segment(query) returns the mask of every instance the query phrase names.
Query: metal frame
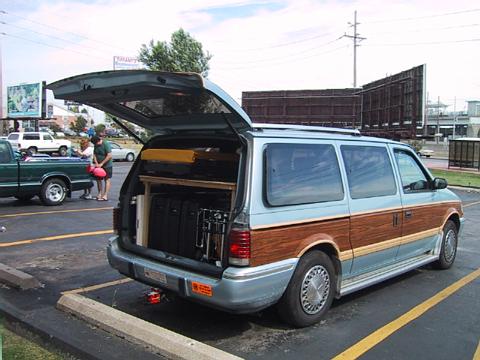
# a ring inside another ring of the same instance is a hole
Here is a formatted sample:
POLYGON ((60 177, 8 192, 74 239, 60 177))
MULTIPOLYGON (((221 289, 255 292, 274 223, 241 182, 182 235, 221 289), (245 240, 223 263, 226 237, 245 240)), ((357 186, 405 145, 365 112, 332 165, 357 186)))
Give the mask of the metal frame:
POLYGON ((300 125, 286 124, 259 123, 253 123, 252 126, 255 129, 263 130, 261 129, 285 130, 304 131, 311 132, 319 132, 328 133, 343 134, 355 136, 361 136, 360 130, 355 129, 349 129, 328 127, 300 125))

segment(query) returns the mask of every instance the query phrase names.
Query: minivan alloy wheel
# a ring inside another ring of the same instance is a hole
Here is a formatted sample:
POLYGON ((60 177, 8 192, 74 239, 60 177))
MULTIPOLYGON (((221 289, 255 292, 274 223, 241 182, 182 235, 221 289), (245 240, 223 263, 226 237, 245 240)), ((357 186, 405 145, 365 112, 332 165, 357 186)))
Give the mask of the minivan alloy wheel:
POLYGON ((452 261, 455 255, 457 244, 457 236, 456 232, 452 229, 450 229, 447 233, 445 238, 444 247, 445 260, 448 262, 452 261))
POLYGON ((304 311, 308 314, 316 314, 323 308, 328 298, 330 287, 330 278, 326 269, 322 266, 316 265, 307 272, 303 280, 301 287, 300 300, 304 311))

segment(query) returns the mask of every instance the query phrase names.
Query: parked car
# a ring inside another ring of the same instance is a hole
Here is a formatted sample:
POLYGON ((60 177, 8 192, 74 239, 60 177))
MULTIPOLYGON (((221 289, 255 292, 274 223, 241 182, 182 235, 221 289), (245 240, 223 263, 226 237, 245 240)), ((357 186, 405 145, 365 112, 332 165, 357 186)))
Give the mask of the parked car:
POLYGON ((32 157, 22 158, 20 153, 14 151, 10 143, 4 140, 0 140, 0 197, 9 197, 13 196, 22 201, 29 200, 36 195, 39 196, 43 204, 48 206, 59 205, 64 201, 66 197, 70 197, 73 191, 82 190, 93 186, 90 174, 86 173, 89 162, 85 160, 69 158, 56 158, 43 154, 39 155, 37 154, 32 157))
POLYGON ((426 149, 421 149, 418 153, 418 155, 427 157, 428 158, 429 158, 435 154, 434 150, 426 149))
POLYGON ((31 154, 34 154, 38 152, 50 154, 55 153, 65 156, 68 154, 68 150, 71 146, 71 142, 69 140, 61 139, 55 139, 53 136, 46 132, 11 132, 7 138, 15 150, 23 151, 27 151, 31 154))
POLYGON ((124 148, 120 145, 117 143, 110 141, 109 141, 111 145, 112 151, 112 156, 113 160, 117 160, 124 161, 132 162, 135 160, 137 152, 135 150, 128 148, 124 148))
POLYGON ((196 74, 137 71, 133 72, 109 71, 76 76, 47 85, 57 98, 72 100, 101 109, 147 129, 156 134, 146 143, 121 188, 118 208, 114 210, 114 228, 117 235, 110 240, 107 253, 110 264, 124 275, 181 297, 220 309, 238 313, 254 312, 276 304, 283 320, 296 327, 309 326, 323 317, 334 299, 430 263, 441 269, 452 267, 464 218, 461 202, 447 187, 446 180, 433 177, 410 146, 390 140, 362 136, 355 130, 276 124, 254 124, 237 103, 217 86, 196 74))

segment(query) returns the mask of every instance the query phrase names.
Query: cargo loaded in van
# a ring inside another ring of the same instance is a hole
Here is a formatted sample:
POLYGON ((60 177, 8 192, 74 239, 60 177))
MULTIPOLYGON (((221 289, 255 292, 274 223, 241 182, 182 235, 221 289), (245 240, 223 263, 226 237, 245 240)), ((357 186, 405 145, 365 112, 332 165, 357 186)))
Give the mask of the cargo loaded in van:
MULTIPOLYGON (((193 272, 204 292, 211 292, 212 284, 224 276, 224 270, 232 265, 241 268, 249 265, 250 253, 250 234, 243 210, 246 181, 248 143, 242 133, 251 128, 251 122, 239 105, 217 86, 197 74, 138 71, 113 71, 81 75, 59 81, 48 86, 57 98, 76 101, 99 109, 140 126, 153 134, 142 150, 121 189, 119 205, 114 212, 114 228, 118 235, 112 242, 109 252, 109 260, 120 272, 148 284, 159 285, 184 295, 186 291, 196 291, 190 286, 194 279, 186 282, 184 272, 193 272), (117 250, 122 251, 136 261, 121 260, 111 254, 117 250), (142 262, 156 265, 146 269, 142 262)), ((238 311, 242 311, 242 303, 249 302, 248 307, 265 308, 267 301, 250 301, 248 292, 244 292, 247 300, 238 302, 238 311)), ((220 297, 214 301, 221 308, 229 307, 228 302, 220 297)), ((236 278, 235 269, 231 269, 229 278, 236 278)), ((227 287, 222 291, 228 297, 231 292, 227 287)), ((200 293, 200 301, 206 295, 200 293)))

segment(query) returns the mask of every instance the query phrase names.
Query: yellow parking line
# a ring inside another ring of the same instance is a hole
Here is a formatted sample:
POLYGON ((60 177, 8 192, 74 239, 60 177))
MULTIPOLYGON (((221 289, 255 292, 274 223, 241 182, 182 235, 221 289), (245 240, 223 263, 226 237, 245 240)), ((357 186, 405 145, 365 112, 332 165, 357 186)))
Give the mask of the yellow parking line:
POLYGON ((100 208, 96 208, 74 209, 67 210, 45 211, 37 212, 17 213, 1 215, 0 214, 0 218, 18 217, 21 216, 43 215, 48 214, 67 213, 76 212, 97 211, 106 210, 111 210, 114 208, 112 207, 102 207, 100 208))
POLYGON ((475 353, 472 360, 480 360, 480 340, 475 353))
POLYGON ((112 234, 114 230, 103 230, 99 231, 87 232, 79 233, 75 233, 53 236, 46 237, 40 238, 27 240, 23 240, 14 242, 4 243, 0 243, 0 247, 7 247, 16 246, 35 243, 38 242, 47 241, 60 240, 64 239, 82 237, 108 234, 112 234))
POLYGON ((417 318, 433 307, 460 289, 480 276, 480 268, 479 268, 436 294, 422 303, 416 306, 406 313, 384 326, 378 329, 340 354, 333 358, 333 360, 346 359, 356 359, 401 328, 417 318))
POLYGON ((463 208, 469 207, 472 206, 479 204, 480 204, 480 201, 475 202, 471 203, 464 205, 463 204, 463 208))
POLYGON ((61 293, 62 295, 67 294, 76 294, 83 293, 95 290, 100 289, 111 286, 127 283, 133 280, 129 278, 124 278, 119 280, 111 281, 106 283, 94 285, 88 287, 84 287, 76 289, 65 291, 61 293))

